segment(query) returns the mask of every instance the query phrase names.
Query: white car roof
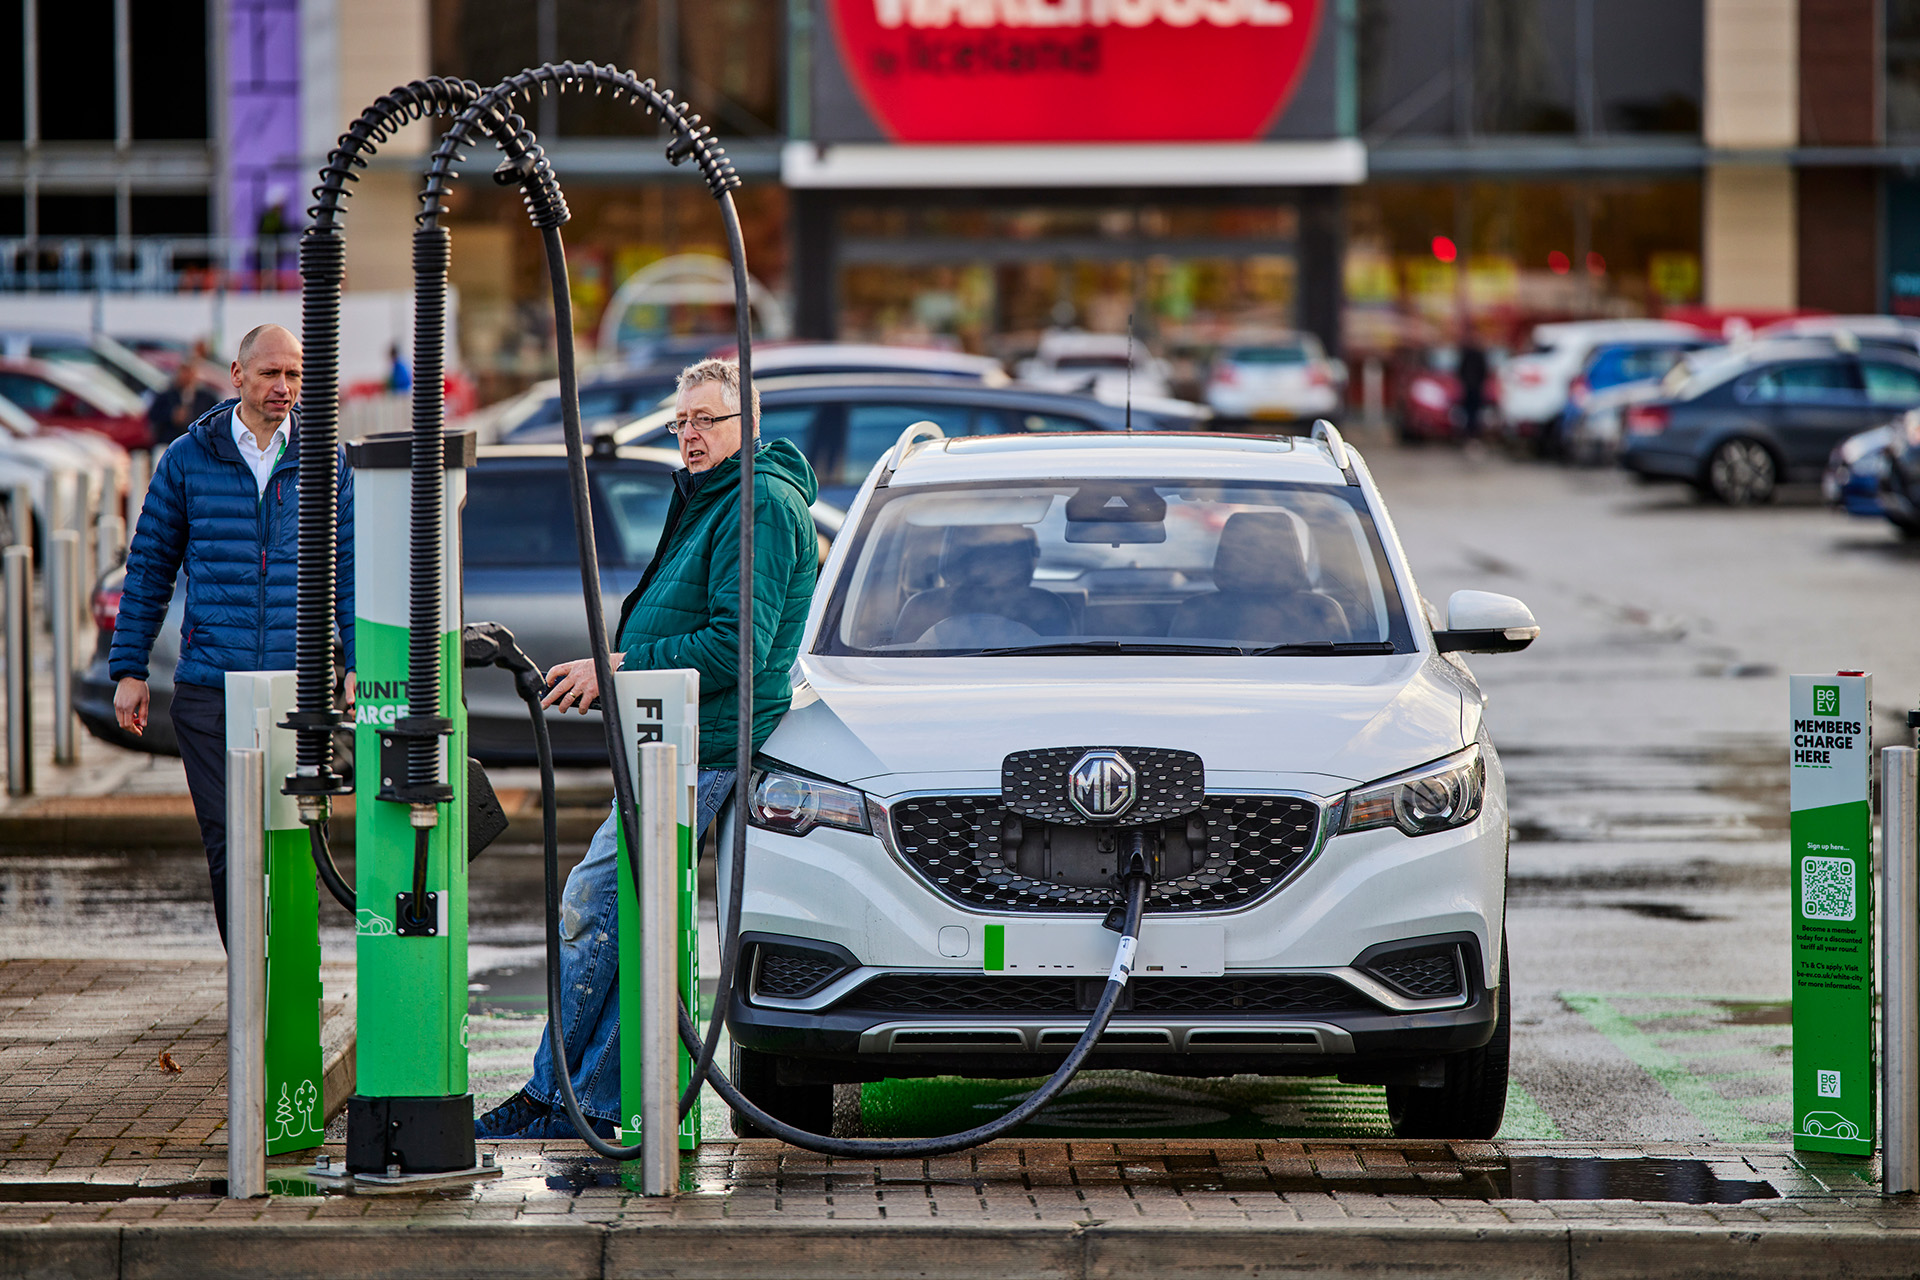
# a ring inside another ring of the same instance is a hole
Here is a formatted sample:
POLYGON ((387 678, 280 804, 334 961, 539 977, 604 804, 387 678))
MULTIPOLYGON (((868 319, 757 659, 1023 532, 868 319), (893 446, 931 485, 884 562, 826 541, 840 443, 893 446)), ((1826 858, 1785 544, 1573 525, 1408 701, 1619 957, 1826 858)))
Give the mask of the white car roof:
POLYGON ((888 483, 892 487, 963 482, 1057 478, 1206 478, 1286 481, 1344 486, 1346 479, 1322 444, 1303 437, 1171 432, 1135 433, 1104 432, 963 437, 931 440, 914 446, 888 483))

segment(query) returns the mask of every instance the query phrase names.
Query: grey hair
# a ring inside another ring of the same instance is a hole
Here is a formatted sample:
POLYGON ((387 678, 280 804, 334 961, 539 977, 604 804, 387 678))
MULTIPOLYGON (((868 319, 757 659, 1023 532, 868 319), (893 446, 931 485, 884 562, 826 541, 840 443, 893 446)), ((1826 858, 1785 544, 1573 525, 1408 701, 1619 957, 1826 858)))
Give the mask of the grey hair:
POLYGON ((270 331, 277 330, 284 333, 298 345, 299 341, 291 331, 277 324, 269 323, 257 326, 246 333, 242 338, 236 351, 236 362, 244 371, 259 340, 270 331))
MULTIPOLYGON (((684 392, 703 383, 715 383, 719 385, 723 403, 731 410, 737 411, 741 408, 740 387, 740 369, 737 361, 717 357, 700 360, 681 371, 677 378, 676 392, 684 392)), ((756 432, 760 416, 760 396, 757 386, 752 389, 752 409, 756 432)))

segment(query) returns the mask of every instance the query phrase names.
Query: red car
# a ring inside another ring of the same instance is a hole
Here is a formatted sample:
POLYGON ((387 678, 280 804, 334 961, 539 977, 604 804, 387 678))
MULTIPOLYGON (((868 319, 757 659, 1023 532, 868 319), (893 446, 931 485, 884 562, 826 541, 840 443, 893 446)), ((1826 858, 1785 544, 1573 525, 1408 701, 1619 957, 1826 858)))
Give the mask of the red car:
POLYGON ((45 426, 63 429, 92 431, 106 436, 127 450, 150 448, 155 440, 144 407, 139 398, 104 376, 95 376, 77 367, 27 358, 0 358, 0 396, 14 403, 45 426))
MULTIPOLYGON (((1425 440, 1457 440, 1464 432, 1461 383, 1455 371, 1459 354, 1453 347, 1437 347, 1416 353, 1398 371, 1400 385, 1395 414, 1401 440, 1409 442, 1425 440)), ((1489 435, 1497 412, 1498 376, 1490 369, 1484 383, 1484 397, 1480 413, 1480 435, 1489 435)))

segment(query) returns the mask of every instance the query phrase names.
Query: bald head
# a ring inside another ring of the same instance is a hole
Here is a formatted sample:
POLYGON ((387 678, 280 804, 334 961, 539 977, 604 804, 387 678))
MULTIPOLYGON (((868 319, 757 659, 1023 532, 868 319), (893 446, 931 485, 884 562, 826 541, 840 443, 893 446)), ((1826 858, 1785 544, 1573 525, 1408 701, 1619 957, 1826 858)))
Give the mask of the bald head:
POLYGON ((239 394, 241 421, 257 434, 269 436, 284 422, 299 397, 302 375, 302 348, 297 338, 285 327, 267 323, 248 332, 241 340, 231 371, 232 385, 239 394))

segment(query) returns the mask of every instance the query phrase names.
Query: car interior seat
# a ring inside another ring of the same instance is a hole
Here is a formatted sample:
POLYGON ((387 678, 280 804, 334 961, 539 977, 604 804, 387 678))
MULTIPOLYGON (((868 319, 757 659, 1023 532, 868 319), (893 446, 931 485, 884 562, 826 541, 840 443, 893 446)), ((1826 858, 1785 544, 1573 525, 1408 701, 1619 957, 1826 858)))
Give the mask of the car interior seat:
POLYGON ((1038 557, 1037 537, 1032 530, 1020 525, 953 526, 947 530, 940 560, 941 585, 915 593, 904 604, 893 632, 895 643, 914 643, 941 621, 963 615, 990 615, 1008 619, 1042 636, 1064 636, 1073 632, 1071 608, 1052 593, 1031 584, 1038 557))
POLYGON ((1213 566, 1214 591, 1183 601, 1175 610, 1167 632, 1169 637, 1220 639, 1262 645, 1347 640, 1350 634, 1344 611, 1335 599, 1313 592, 1294 520, 1287 512, 1242 512, 1231 515, 1223 527, 1213 566))

